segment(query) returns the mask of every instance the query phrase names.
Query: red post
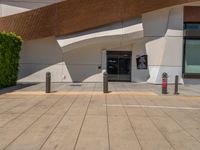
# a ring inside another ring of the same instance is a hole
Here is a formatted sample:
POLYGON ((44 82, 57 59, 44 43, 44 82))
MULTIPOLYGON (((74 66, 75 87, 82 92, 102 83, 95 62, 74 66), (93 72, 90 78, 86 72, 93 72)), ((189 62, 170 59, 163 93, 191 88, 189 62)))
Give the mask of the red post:
POLYGON ((163 73, 162 76, 162 94, 168 94, 168 74, 167 73, 163 73))

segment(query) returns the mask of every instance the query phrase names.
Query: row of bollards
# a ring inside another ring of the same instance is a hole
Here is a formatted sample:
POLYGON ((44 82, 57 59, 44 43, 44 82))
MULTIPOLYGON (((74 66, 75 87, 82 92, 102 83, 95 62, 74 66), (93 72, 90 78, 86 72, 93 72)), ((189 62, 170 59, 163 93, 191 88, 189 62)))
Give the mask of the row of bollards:
MULTIPOLYGON (((167 73, 163 73, 162 76, 162 94, 165 94, 163 95, 168 94, 168 74, 167 73)), ((177 76, 179 75, 175 76, 175 84, 174 91, 174 95, 179 95, 179 91, 178 93, 179 89, 179 76, 177 76)))
MULTIPOLYGON (((163 73, 162 76, 162 94, 168 94, 168 75, 167 73, 163 73)), ((103 77, 103 93, 109 93, 108 86, 108 73, 106 72, 104 72, 103 77)), ((51 93, 51 74, 52 73, 48 72, 46 74, 46 93, 51 93)), ((179 86, 179 76, 175 76, 175 83, 174 94, 177 95, 179 94, 178 89, 179 89, 178 84, 179 86)))
MULTIPOLYGON (((108 86, 108 74, 106 71, 103 75, 103 92, 105 93, 109 93, 108 86)), ((46 93, 51 93, 51 74, 52 73, 48 72, 46 74, 46 93)))

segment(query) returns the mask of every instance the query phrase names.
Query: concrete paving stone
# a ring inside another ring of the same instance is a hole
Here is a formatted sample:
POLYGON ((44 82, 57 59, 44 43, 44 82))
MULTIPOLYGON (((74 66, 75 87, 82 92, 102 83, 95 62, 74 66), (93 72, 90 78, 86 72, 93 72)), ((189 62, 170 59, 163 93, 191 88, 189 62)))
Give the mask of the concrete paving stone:
POLYGON ((15 91, 41 91, 42 90, 43 92, 45 85, 44 83, 36 83, 31 86, 28 86, 24 88, 17 90, 15 91))
POLYGON ((9 145, 12 142, 18 138, 18 136, 24 132, 29 129, 30 126, 42 116, 57 102, 60 97, 56 96, 57 97, 53 96, 54 97, 48 98, 48 100, 43 101, 40 105, 36 106, 30 110, 19 117, 19 118, 12 120, 12 122, 11 122, 2 128, 0 128, 0 149, 2 149, 9 145))
POLYGON ((190 116, 189 115, 185 115, 185 114, 182 110, 182 112, 174 110, 166 110, 164 111, 180 125, 178 126, 180 126, 188 133, 195 138, 200 142, 200 122, 198 121, 197 121, 190 116))
POLYGON ((75 92, 82 91, 83 91, 88 88, 88 92, 89 90, 89 89, 93 88, 94 83, 92 86, 90 84, 76 83, 71 83, 69 86, 73 89, 71 91, 75 92))
MULTIPOLYGON (((185 99, 185 97, 183 98, 175 97, 168 97, 166 100, 166 97, 158 97, 153 99, 152 97, 148 97, 148 99, 149 99, 156 105, 166 106, 181 107, 189 107, 200 108, 198 104, 200 103, 200 101, 195 100, 193 101, 191 97, 191 100, 185 99), (171 98, 171 100, 169 99, 171 98)), ((189 116, 193 119, 200 122, 200 111, 194 110, 196 111, 192 110, 178 110, 178 109, 177 107, 178 112, 182 112, 185 115, 189 116)))
POLYGON ((0 100, 0 106, 6 103, 8 102, 4 100, 0 100))
POLYGON ((68 113, 68 115, 75 116, 83 116, 85 111, 87 108, 90 101, 91 97, 90 95, 82 95, 80 96, 79 96, 73 105, 70 109, 68 113))
POLYGON ((97 83, 89 83, 87 84, 81 84, 84 86, 83 91, 94 91, 96 89, 97 83))
POLYGON ((178 100, 178 97, 165 96, 157 97, 152 97, 148 96, 147 99, 153 104, 151 105, 163 106, 178 107, 188 107, 184 101, 178 100))
POLYGON ((194 111, 190 110, 192 111, 188 111, 184 113, 189 116, 194 120, 200 123, 200 119, 199 115, 200 117, 200 112, 198 111, 194 111))
MULTIPOLYGON (((29 99, 35 97, 33 95, 29 95, 29 97, 28 97, 25 95, 12 95, 8 93, 5 93, 4 96, 5 97, 1 100, 13 100, 11 101, 16 100, 22 100, 20 99, 27 100, 31 100, 29 99)), ((12 92, 11 91, 11 93, 12 93, 12 92)))
POLYGON ((22 103, 21 103, 15 107, 11 109, 6 112, 6 113, 10 114, 8 113, 13 114, 18 114, 23 112, 30 108, 36 104, 37 104, 42 101, 44 97, 42 96, 37 96, 28 100, 26 100, 22 103))
POLYGON ((160 130, 166 137, 173 147, 177 150, 186 150, 190 149, 195 150, 199 150, 200 144, 200 143, 186 132, 181 128, 177 124, 177 123, 168 117, 162 118, 164 117, 152 117, 153 120, 160 130))
POLYGON ((78 136, 79 130, 80 130, 83 119, 83 116, 72 116, 66 115, 65 117, 52 134, 46 142, 42 147, 41 150, 73 150, 78 136))
POLYGON ((92 97, 88 110, 87 114, 89 115, 106 116, 106 108, 105 103, 106 105, 105 96, 101 95, 95 95, 93 96, 92 97))
POLYGON ((93 116, 87 115, 84 122, 79 138, 77 144, 75 148, 77 150, 109 150, 108 134, 107 129, 107 117, 105 116, 93 116))
POLYGON ((96 85, 94 91, 103 91, 103 83, 96 83, 96 85))
POLYGON ((63 85, 59 90, 60 91, 71 91, 73 87, 71 87, 70 88, 69 83, 67 83, 63 85))
POLYGON ((130 116, 131 123, 133 124, 136 134, 139 140, 143 150, 172 150, 173 148, 170 144, 163 136, 159 131, 148 117, 142 117, 130 116))
POLYGON ((112 106, 110 107, 109 105, 121 105, 121 102, 118 95, 108 95, 106 99, 107 99, 106 102, 108 106, 107 108, 108 114, 108 116, 126 116, 126 114, 123 108, 124 107, 112 107, 112 106))
POLYGON ((65 88, 66 84, 64 83, 60 83, 60 85, 56 87, 57 88, 52 87, 52 91, 60 91, 65 88))
MULTIPOLYGON (((127 112, 130 116, 144 116, 145 118, 146 114, 143 110, 142 108, 125 107, 125 108, 127 112)), ((133 96, 127 95, 120 95, 121 103, 123 105, 138 105, 137 101, 135 100, 133 96)))
POLYGON ((125 90, 123 85, 121 84, 123 83, 114 83, 115 90, 118 91, 124 91, 125 90))
POLYGON ((194 107, 200 107, 200 98, 179 98, 179 100, 184 102, 187 106, 194 107))
MULTIPOLYGON (((171 109, 162 109, 163 112, 170 117, 184 130, 189 134, 195 138, 200 141, 200 122, 195 120, 194 117, 191 116, 187 113, 191 110, 187 110, 171 109)), ((183 99, 179 98, 171 98, 170 101, 162 101, 163 102, 169 106, 170 106, 171 101, 173 101, 173 105, 177 106, 177 107, 183 106, 187 107, 188 106, 183 99), (180 104, 180 106, 179 105, 175 105, 176 104, 180 104)), ((156 104, 162 100, 156 100, 154 104, 156 105, 158 105, 156 104)), ((194 114, 194 111, 197 111, 198 113, 198 110, 192 110, 192 114, 194 114)))
MULTIPOLYGON (((112 94, 92 94, 87 91, 97 91, 102 88, 102 83, 85 84, 81 84, 81 87, 71 86, 71 83, 61 84, 56 82, 55 89, 64 91, 69 88, 72 92, 77 92, 71 95, 61 94, 56 95, 48 94, 36 95, 24 94, 17 94, 13 95, 9 94, 0 95, 0 107, 3 111, 0 115, 0 145, 0 149, 29 150, 35 150, 39 149, 48 150, 54 149, 61 150, 77 150, 88 149, 114 150, 145 149, 150 150, 157 149, 196 150, 200 148, 200 110, 180 109, 178 107, 191 107, 200 108, 200 97, 191 96, 162 96, 140 95, 118 93, 112 94), (81 94, 78 92, 85 92, 87 94, 81 94)), ((110 83, 112 89, 117 91, 146 92, 160 92, 160 86, 142 84, 122 83, 110 83), (128 89, 130 87, 133 89, 128 89)), ((34 87, 28 87, 25 90, 31 89, 36 91, 40 84, 34 87)), ((190 88, 200 88, 191 85, 190 88)), ((172 92, 173 86, 168 89, 172 92)))
MULTIPOLYGON (((126 110, 133 126, 137 137, 139 139, 139 143, 141 144, 142 149, 152 150, 155 149, 167 149, 165 150, 173 149, 173 148, 170 144, 163 136, 150 119, 146 115, 140 116, 142 115, 132 116, 132 112, 127 110, 131 108, 125 107, 124 107, 126 110)), ((137 97, 132 97, 126 98, 122 101, 123 105, 131 104, 140 105, 151 105, 151 103, 147 98, 146 100, 143 96, 139 97, 135 96, 137 97)), ((145 109, 145 111, 144 112, 144 108, 140 108, 140 111, 144 114, 148 113, 148 115, 155 116, 160 116, 165 117, 164 114, 160 115, 157 114, 160 113, 160 111, 156 111, 153 109, 145 109)), ((133 111, 135 108, 132 108, 133 111)))
MULTIPOLYGON (((56 92, 63 88, 63 83, 53 83, 51 86, 51 90, 52 92, 56 92)), ((44 91, 45 89, 47 87, 44 87, 44 91)))
MULTIPOLYGON (((168 116, 166 114, 166 117, 152 117, 150 114, 149 117, 153 119, 156 125, 160 130, 166 137, 170 142, 172 146, 176 148, 174 149, 180 149, 184 148, 185 149, 190 149, 192 147, 196 149, 198 147, 200 143, 193 137, 185 131, 182 127, 177 124, 177 122, 168 116), (186 140, 191 141, 184 146, 180 144, 184 141, 188 141, 186 140), (177 138, 180 138, 182 136, 184 137, 180 140, 177 138), (163 120, 164 118, 165 120, 164 122, 163 120), (170 125, 168 124, 171 123, 170 125), (167 121, 167 125, 166 123, 167 121), (165 125, 164 123, 165 122, 165 125), (164 129, 166 130, 163 130, 164 129), (171 132, 172 131, 174 132, 171 132)), ((145 108, 144 110, 149 114, 146 110, 145 108)), ((170 98, 171 104, 172 102, 170 98)), ((175 104, 173 101, 173 105, 175 104)), ((137 102, 141 103, 140 101, 137 102)), ((169 101, 166 102, 169 103, 169 101)), ((164 112, 163 109, 162 111, 164 112)))
POLYGON ((21 104, 25 103, 25 100, 21 99, 20 100, 10 101, 9 101, 2 105, 0 105, 0 114, 5 113, 6 111, 10 111, 9 110, 14 108, 15 107, 16 107, 21 104))
POLYGON ((5 112, 4 114, 0 114, 0 127, 1 127, 5 126, 3 125, 10 121, 19 116, 23 113, 27 111, 33 107, 40 104, 44 99, 44 97, 38 97, 27 101, 24 102, 26 103, 23 103, 5 112))
POLYGON ((113 83, 109 83, 108 85, 109 89, 109 91, 116 91, 115 85, 113 83))
POLYGON ((108 118, 109 130, 110 148, 112 150, 134 150, 141 150, 141 147, 135 134, 127 117, 117 116, 109 116, 108 118))
POLYGON ((57 150, 55 149, 60 150, 73 150, 75 146, 81 127, 82 124, 90 101, 90 97, 92 96, 79 96, 73 104, 68 112, 60 123, 49 138, 47 140, 41 148, 41 149, 48 150, 52 150, 50 149, 57 150))
MULTIPOLYGON (((150 116, 154 117, 159 116, 157 117, 161 116, 159 117, 165 117, 166 115, 159 109, 155 108, 143 108, 143 111, 145 109, 146 113, 150 116)), ((153 103, 147 98, 146 98, 143 96, 137 97, 139 96, 134 96, 135 99, 139 105, 150 106, 155 106, 154 103, 153 103)))
MULTIPOLYGON (((121 91, 121 92, 125 91, 138 92, 138 91, 143 92, 153 92, 161 95, 161 85, 155 85, 144 83, 136 83, 122 82, 124 83, 118 82, 109 82, 109 90, 114 92, 118 92, 121 91)), ((52 83, 52 91, 102 91, 103 87, 103 84, 101 83, 52 83)), ((180 85, 179 87, 179 91, 181 95, 192 96, 200 96, 200 86, 198 85, 191 85, 185 84, 187 85, 180 85)), ((44 91, 45 89, 45 83, 37 83, 32 85, 30 84, 23 84, 23 86, 19 85, 15 86, 13 91, 44 91)), ((173 95, 174 91, 174 85, 169 85, 168 87, 169 95, 173 95)), ((10 88, 6 89, 2 90, 4 91, 9 91, 10 88)))
POLYGON ((5 149, 7 150, 11 149, 10 150, 14 149, 17 150, 32 150, 39 149, 43 143, 48 137, 48 136, 54 129, 59 122, 62 117, 68 110, 75 100, 75 97, 70 97, 66 100, 64 96, 60 101, 53 106, 50 110, 35 123, 31 126, 29 130, 26 131, 22 134, 14 141, 8 145, 5 149), (23 148, 22 146, 23 144, 23 148))

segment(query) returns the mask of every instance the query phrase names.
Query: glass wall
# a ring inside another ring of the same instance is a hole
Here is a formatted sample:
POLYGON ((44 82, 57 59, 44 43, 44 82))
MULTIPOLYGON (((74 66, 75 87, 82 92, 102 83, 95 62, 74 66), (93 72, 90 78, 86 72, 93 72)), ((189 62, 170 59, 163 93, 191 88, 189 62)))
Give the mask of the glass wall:
POLYGON ((200 74, 200 39, 186 39, 185 42, 185 67, 184 71, 185 69, 185 74, 200 74))

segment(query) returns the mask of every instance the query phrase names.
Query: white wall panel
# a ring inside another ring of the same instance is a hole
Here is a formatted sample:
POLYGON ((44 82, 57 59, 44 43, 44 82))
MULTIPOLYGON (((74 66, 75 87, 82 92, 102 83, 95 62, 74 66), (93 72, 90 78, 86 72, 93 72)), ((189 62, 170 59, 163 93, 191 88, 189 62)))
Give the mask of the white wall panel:
MULTIPOLYGON (((106 66, 104 60, 105 62, 105 50, 128 50, 132 51, 132 82, 147 82, 156 84, 160 84, 163 71, 169 73, 169 83, 174 83, 174 79, 175 75, 182 76, 183 42, 183 6, 176 6, 147 13, 142 16, 142 19, 131 20, 122 24, 120 23, 109 26, 71 35, 59 37, 52 37, 26 42, 23 44, 23 48, 21 55, 19 81, 24 82, 45 82, 45 73, 48 71, 52 72, 52 76, 53 82, 70 82, 74 81, 79 82, 102 82, 103 78, 102 73, 106 66), (136 56, 148 54, 148 60, 149 70, 138 70, 136 64, 136 56), (103 68, 98 68, 103 65, 103 68)), ((55 1, 44 1, 44 3, 40 1, 34 1, 33 7, 39 7, 55 1)), ((20 5, 19 9, 33 9, 28 7, 28 2, 21 7, 20 5)), ((13 10, 18 7, 20 3, 16 1, 17 5, 12 4, 12 7, 6 10, 12 9, 13 10)), ((13 3, 13 1, 3 2, 6 3, 13 3)), ((183 83, 183 79, 180 77, 181 83, 183 83)))
POLYGON ((177 7, 170 8, 159 10, 144 14, 143 17, 144 30, 146 45, 145 43, 147 53, 149 57, 149 67, 150 77, 148 81, 148 82, 153 83, 157 83, 155 84, 161 83, 162 75, 164 72, 168 73, 169 77, 169 81, 170 83, 174 83, 174 79, 175 75, 179 75, 181 78, 182 74, 182 68, 183 46, 183 6, 179 6, 177 7))

